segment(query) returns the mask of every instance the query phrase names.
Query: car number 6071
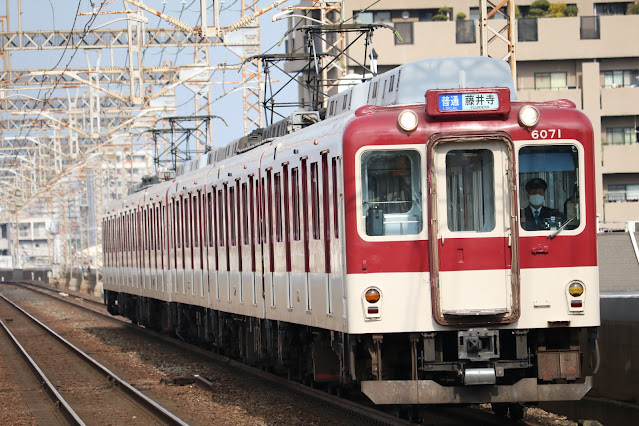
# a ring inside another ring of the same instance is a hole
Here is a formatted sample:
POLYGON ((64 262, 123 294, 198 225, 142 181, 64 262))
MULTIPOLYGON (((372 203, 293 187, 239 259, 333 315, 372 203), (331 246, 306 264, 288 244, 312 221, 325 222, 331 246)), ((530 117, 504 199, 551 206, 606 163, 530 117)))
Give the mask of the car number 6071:
POLYGON ((545 130, 533 130, 531 133, 531 137, 534 139, 546 139, 561 138, 561 129, 549 129, 545 130))

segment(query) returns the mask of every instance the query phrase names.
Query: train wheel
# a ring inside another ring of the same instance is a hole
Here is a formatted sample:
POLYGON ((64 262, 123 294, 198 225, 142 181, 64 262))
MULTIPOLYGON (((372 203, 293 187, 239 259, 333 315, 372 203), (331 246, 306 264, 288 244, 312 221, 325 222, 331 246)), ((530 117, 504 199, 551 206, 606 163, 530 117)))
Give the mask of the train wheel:
POLYGON ((525 408, 523 404, 520 404, 516 403, 514 404, 510 404, 509 409, 509 414, 511 419, 517 421, 518 421, 523 419, 525 414, 525 408))
POLYGON ((500 403, 492 403, 491 406, 494 413, 498 416, 502 417, 506 417, 508 413, 508 404, 500 403))
POLYGON ((407 418, 410 423, 417 424, 422 423, 421 412, 419 408, 414 406, 412 406, 408 408, 407 414, 407 418))
POLYGON ((327 389, 328 393, 332 394, 338 397, 342 397, 343 396, 343 392, 344 390, 342 386, 338 384, 329 384, 327 389))
POLYGON ((316 388, 316 383, 312 374, 308 374, 307 376, 306 374, 302 382, 305 385, 311 388, 316 388))

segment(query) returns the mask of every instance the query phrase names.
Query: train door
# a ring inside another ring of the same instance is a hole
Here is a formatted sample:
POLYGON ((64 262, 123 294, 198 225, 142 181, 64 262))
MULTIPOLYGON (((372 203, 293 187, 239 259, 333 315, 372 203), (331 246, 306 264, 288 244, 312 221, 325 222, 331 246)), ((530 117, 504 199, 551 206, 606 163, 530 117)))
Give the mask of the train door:
POLYGON ((429 143, 429 223, 430 255, 433 313, 440 324, 471 323, 475 321, 488 322, 512 322, 518 318, 518 271, 516 238, 516 204, 513 168, 513 155, 512 142, 508 138, 499 136, 479 136, 475 137, 435 137, 429 143))

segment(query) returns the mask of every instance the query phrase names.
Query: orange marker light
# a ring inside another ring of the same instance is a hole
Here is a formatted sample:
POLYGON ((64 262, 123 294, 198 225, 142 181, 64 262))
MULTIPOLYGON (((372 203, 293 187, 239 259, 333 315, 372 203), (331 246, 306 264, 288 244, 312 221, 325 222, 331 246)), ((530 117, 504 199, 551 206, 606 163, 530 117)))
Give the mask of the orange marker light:
POLYGON ((381 297, 379 290, 375 289, 376 288, 371 288, 366 291, 365 296, 366 300, 370 303, 375 303, 379 301, 381 297))

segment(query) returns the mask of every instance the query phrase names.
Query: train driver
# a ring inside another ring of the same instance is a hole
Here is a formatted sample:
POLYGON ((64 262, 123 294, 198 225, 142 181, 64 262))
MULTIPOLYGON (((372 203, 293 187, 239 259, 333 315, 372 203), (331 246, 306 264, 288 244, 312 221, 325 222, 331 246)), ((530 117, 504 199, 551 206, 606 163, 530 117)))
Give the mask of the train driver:
POLYGON ((525 187, 528 197, 529 205, 523 209, 520 216, 522 227, 526 230, 532 231, 537 230, 544 230, 548 229, 546 225, 546 219, 555 218, 556 221, 563 221, 563 217, 558 210, 547 207, 543 205, 545 200, 545 195, 547 188, 547 183, 542 179, 537 177, 531 179, 526 183, 525 187))

